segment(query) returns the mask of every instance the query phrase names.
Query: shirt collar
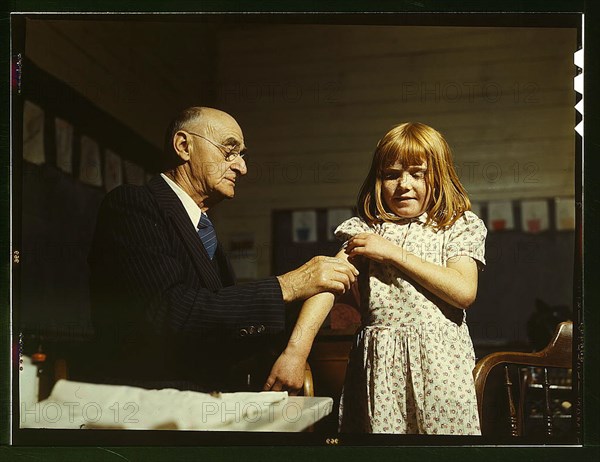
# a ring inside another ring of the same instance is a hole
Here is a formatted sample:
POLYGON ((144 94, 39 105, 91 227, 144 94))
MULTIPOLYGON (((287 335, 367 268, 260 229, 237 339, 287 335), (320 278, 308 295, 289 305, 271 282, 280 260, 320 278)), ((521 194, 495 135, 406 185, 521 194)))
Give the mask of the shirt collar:
POLYGON ((418 221, 422 223, 426 223, 428 216, 427 212, 425 212, 420 215, 420 216, 412 218, 411 220, 416 221, 418 221))
POLYGON ((400 223, 404 223, 419 222, 423 224, 425 224, 427 220, 428 216, 427 212, 425 212, 420 215, 416 217, 402 219, 398 222, 400 223))
POLYGON ((201 209, 195 202, 180 186, 168 177, 163 173, 160 173, 161 176, 171 188, 175 193, 181 202, 185 209, 195 229, 198 229, 198 224, 200 220, 202 213, 201 209))

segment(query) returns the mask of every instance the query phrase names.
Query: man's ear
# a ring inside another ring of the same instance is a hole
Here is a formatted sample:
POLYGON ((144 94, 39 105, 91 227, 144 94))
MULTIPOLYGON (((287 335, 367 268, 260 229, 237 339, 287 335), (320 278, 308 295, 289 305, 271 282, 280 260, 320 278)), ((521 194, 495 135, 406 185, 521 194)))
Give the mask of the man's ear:
POLYGON ((174 151, 180 159, 181 158, 185 162, 190 161, 190 138, 188 134, 181 130, 177 131, 173 137, 172 143, 174 151))

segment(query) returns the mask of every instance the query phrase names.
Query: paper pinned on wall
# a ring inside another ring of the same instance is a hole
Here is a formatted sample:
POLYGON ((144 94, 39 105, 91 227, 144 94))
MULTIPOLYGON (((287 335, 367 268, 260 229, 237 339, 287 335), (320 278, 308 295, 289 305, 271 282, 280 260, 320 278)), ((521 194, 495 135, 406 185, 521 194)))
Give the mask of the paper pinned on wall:
POLYGON ((555 198, 555 207, 556 225, 556 229, 560 231, 573 230, 575 229, 575 203, 573 198, 555 198))
POLYGON ((337 227, 343 222, 353 216, 351 208, 335 208, 327 210, 327 239, 331 241, 331 240, 335 240, 334 232, 337 227))
POLYGON ((125 179, 128 184, 143 185, 145 181, 145 173, 144 169, 140 166, 130 161, 124 160, 123 162, 125 173, 125 179))
POLYGON ((107 149, 105 152, 105 167, 104 165, 105 188, 107 192, 122 184, 123 183, 123 179, 121 158, 117 154, 112 151, 107 149))
POLYGON ((229 257, 235 276, 238 281, 250 280, 254 280, 258 278, 258 254, 255 243, 255 237, 253 233, 237 233, 230 237, 228 257, 229 257))
POLYGON ((85 135, 81 136, 81 149, 80 166, 79 179, 84 183, 94 186, 102 186, 102 172, 99 146, 95 140, 85 135))
POLYGON ((514 229, 514 221, 512 205, 511 201, 492 201, 488 203, 488 229, 493 231, 510 230, 514 229))
POLYGON ((43 109, 29 101, 25 101, 23 112, 23 159, 36 165, 41 165, 45 163, 44 134, 44 113, 43 109))
POLYGON ((231 235, 229 242, 229 250, 227 253, 237 281, 252 280, 258 279, 258 253, 255 244, 255 238, 253 233, 246 232, 231 235))
POLYGON ((521 202, 521 222, 522 230, 531 233, 536 233, 548 230, 549 226, 549 219, 548 202, 545 200, 530 200, 521 202))
POLYGON ((60 118, 56 117, 55 122, 56 150, 56 166, 65 173, 72 173, 73 165, 73 134, 74 130, 72 125, 68 122, 60 118))
POLYGON ((317 242, 317 216, 316 211, 312 210, 307 211, 294 211, 292 214, 292 222, 293 242, 297 243, 300 242, 317 242))
POLYGON ((257 263, 258 257, 256 249, 252 249, 245 251, 232 251, 227 253, 234 272, 235 276, 238 281, 243 281, 256 280, 258 277, 258 272, 257 263))

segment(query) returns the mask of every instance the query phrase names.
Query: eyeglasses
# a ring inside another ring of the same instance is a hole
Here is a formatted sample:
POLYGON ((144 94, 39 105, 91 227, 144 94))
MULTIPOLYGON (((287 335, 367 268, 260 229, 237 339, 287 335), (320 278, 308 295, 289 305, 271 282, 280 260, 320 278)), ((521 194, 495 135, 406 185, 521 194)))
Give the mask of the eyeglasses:
POLYGON ((207 141, 220 150, 221 150, 224 155, 226 161, 231 162, 239 157, 244 158, 246 152, 241 152, 238 145, 231 145, 227 146, 219 143, 217 143, 202 135, 192 132, 188 131, 186 132, 190 134, 201 138, 207 141))

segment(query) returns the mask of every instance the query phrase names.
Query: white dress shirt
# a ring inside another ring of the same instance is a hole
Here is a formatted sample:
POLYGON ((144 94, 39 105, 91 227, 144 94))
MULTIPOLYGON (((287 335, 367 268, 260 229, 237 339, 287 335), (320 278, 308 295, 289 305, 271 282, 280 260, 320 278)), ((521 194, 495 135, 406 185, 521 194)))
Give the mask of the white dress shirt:
POLYGON ((163 173, 161 173, 162 178, 163 178, 179 198, 187 213, 195 229, 197 230, 198 226, 202 213, 201 209, 189 195, 180 187, 172 180, 163 173))

